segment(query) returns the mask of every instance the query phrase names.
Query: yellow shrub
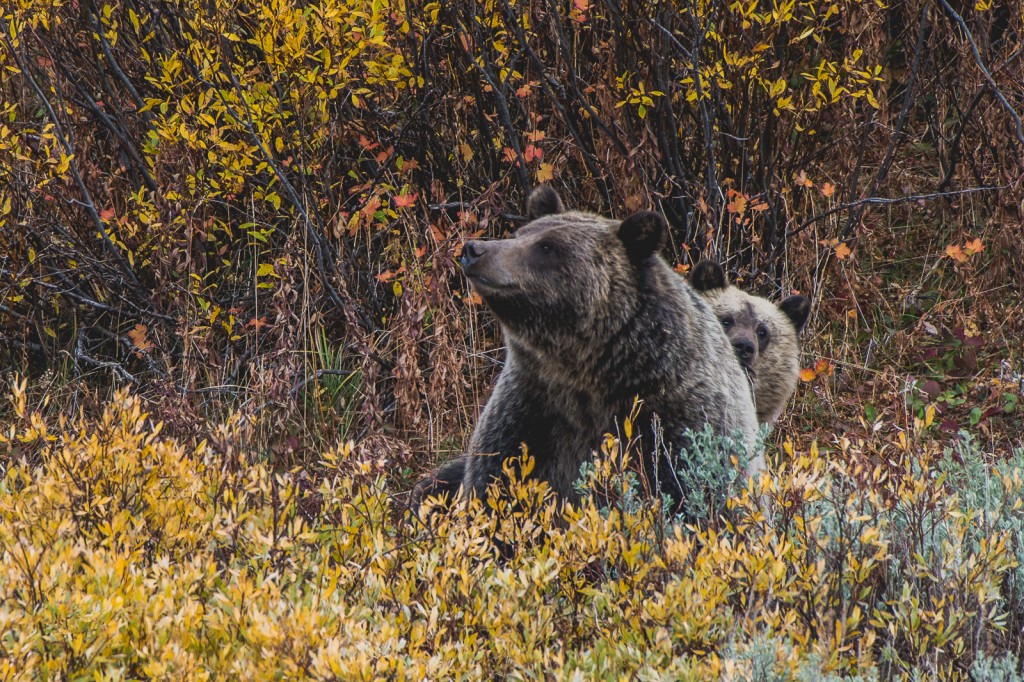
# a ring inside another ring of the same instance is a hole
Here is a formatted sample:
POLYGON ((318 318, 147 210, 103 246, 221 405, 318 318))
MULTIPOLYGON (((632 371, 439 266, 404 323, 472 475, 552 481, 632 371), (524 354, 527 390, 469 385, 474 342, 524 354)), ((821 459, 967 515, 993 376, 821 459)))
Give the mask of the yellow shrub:
MULTIPOLYGON (((300 472, 276 472, 254 457, 224 458, 204 442, 191 449, 162 434, 136 398, 120 393, 98 420, 49 423, 26 410, 22 387, 15 386, 12 414, 0 429, 0 632, 0 671, 4 677, 207 678, 433 679, 499 677, 512 679, 689 678, 793 679, 800 675, 885 673, 896 678, 922 672, 962 677, 983 645, 976 633, 999 634, 1014 596, 1006 587, 1020 549, 1004 521, 1020 522, 1021 478, 1018 470, 992 470, 1001 502, 981 509, 946 488, 946 477, 965 474, 927 448, 908 445, 870 472, 842 462, 860 460, 873 444, 841 442, 842 459, 798 454, 732 500, 727 512, 709 525, 686 527, 670 522, 655 503, 622 504, 628 496, 591 496, 577 508, 560 510, 539 482, 513 480, 503 495, 423 522, 401 514, 384 478, 354 456, 351 444, 324 455, 318 485, 300 472)), ((628 457, 610 440, 593 472, 607 494, 610 482, 628 486, 628 457)), ((230 423, 215 434, 218 443, 233 436, 230 423)))

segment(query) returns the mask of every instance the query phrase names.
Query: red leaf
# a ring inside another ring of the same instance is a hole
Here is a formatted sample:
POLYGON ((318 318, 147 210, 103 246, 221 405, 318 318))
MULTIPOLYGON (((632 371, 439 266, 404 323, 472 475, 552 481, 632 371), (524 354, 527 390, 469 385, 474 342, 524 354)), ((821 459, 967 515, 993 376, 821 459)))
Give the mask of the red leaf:
POLYGON ((414 205, 419 194, 414 192, 415 193, 399 195, 393 197, 396 208, 407 208, 414 205))

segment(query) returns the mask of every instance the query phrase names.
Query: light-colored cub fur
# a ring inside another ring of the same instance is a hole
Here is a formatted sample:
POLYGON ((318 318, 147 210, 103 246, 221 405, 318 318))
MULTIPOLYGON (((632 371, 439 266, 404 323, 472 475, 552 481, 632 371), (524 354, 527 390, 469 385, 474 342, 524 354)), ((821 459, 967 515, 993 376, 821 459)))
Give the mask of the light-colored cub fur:
POLYGON ((724 270, 715 261, 701 260, 691 272, 691 284, 711 306, 727 334, 739 360, 751 377, 757 417, 760 423, 771 424, 779 417, 796 388, 800 372, 798 335, 807 321, 810 308, 809 301, 804 296, 791 295, 776 305, 764 298, 752 295, 728 283, 724 270))

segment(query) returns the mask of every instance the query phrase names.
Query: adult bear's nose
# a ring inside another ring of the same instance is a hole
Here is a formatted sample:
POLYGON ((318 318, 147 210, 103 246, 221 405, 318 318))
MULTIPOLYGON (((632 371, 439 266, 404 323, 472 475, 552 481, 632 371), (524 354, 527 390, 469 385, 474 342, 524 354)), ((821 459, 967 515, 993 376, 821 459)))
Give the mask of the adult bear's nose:
POLYGON ((737 338, 731 342, 739 359, 744 366, 750 367, 755 358, 756 348, 754 344, 751 340, 743 338, 737 338))
POLYGON ((484 253, 484 248, 482 243, 476 240, 470 240, 465 243, 462 250, 461 263, 464 269, 468 268, 480 258, 484 253))

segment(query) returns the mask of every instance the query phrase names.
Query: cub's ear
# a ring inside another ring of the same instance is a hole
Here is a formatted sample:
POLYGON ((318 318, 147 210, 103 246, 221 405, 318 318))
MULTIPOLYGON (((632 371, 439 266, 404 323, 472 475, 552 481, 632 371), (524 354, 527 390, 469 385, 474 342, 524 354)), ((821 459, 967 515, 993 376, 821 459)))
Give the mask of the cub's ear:
POLYGON ((716 289, 724 289, 728 287, 728 282, 725 272, 719 263, 708 259, 701 259, 694 267, 690 275, 690 283, 693 288, 700 292, 704 292, 716 289))
POLYGON ((617 235, 623 243, 631 260, 637 264, 662 249, 667 238, 668 226, 662 214, 650 211, 639 211, 628 217, 619 224, 617 235))
POLYGON ((801 295, 791 295, 778 304, 779 309, 789 318, 797 332, 801 331, 806 323, 810 310, 810 301, 805 297, 801 295))
POLYGON ((540 185, 531 192, 527 200, 527 215, 530 220, 534 220, 549 215, 558 214, 564 212, 564 207, 556 191, 549 186, 545 185, 540 185))

